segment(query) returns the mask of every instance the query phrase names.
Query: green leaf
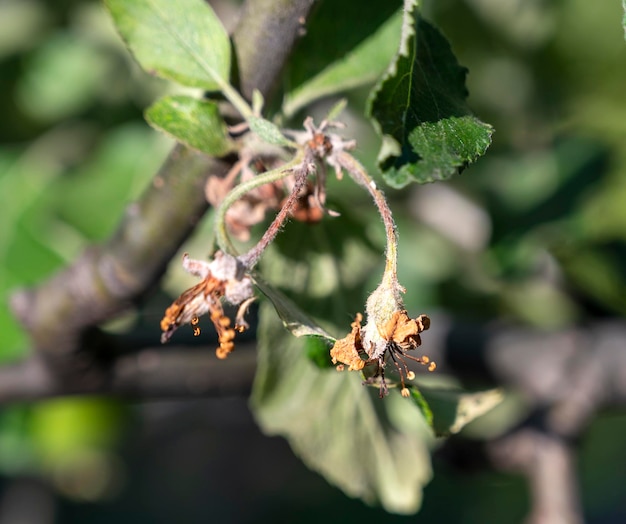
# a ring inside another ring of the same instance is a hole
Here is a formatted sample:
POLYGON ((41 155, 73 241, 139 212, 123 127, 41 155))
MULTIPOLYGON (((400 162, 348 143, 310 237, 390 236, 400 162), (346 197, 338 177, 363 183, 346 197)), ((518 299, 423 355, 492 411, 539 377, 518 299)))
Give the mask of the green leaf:
POLYGON ((316 99, 375 82, 384 72, 397 49, 402 20, 401 12, 393 16, 374 33, 342 58, 331 64, 312 78, 287 94, 284 101, 283 110, 287 117, 293 116, 296 112, 316 99))
POLYGON ((415 387, 412 387, 409 389, 410 393, 410 397, 421 412, 425 420, 432 428, 433 424, 433 414, 431 409, 428 403, 419 389, 415 387))
POLYGON ((259 289, 271 302, 282 321, 285 328, 293 335, 297 337, 308 336, 312 336, 321 337, 333 342, 335 338, 324 330, 311 319, 292 301, 277 289, 273 287, 262 279, 259 275, 254 275, 253 278, 255 284, 259 289))
POLYGON ((187 96, 178 95, 163 97, 146 110, 146 119, 153 127, 166 133, 185 145, 216 157, 223 156, 232 150, 233 146, 227 135, 226 126, 221 117, 216 103, 187 96))
POLYGON ((93 43, 67 33, 61 33, 48 39, 34 52, 30 55, 28 66, 17 85, 17 97, 21 107, 33 118, 45 122, 67 119, 78 114, 97 102, 104 85, 108 82, 113 71, 113 64, 110 57, 93 43))
POLYGON ((286 138, 277 126, 264 118, 252 116, 247 118, 247 120, 251 130, 255 133, 263 140, 269 144, 288 146, 292 145, 292 142, 286 138))
POLYGON ((379 399, 377 389, 364 387, 359 373, 339 373, 332 369, 323 370, 310 361, 303 349, 302 341, 289 335, 276 319, 268 303, 261 307, 261 320, 259 328, 259 342, 258 369, 251 400, 257 421, 267 434, 286 436, 294 450, 309 467, 317 471, 352 497, 358 497, 370 504, 378 503, 391 512, 407 514, 418 510, 421 502, 423 486, 431 479, 431 467, 427 443, 429 431, 418 409, 395 391, 383 400, 379 399))
MULTIPOLYGON (((367 4, 360 0, 345 0, 340 2, 317 2, 316 8, 307 21, 306 32, 296 45, 284 75, 287 92, 292 91, 325 70, 331 64, 342 59, 378 31, 381 26, 401 8, 402 0, 368 0, 367 4)), ((396 35, 393 40, 399 41, 396 35)))
MULTIPOLYGON (((468 392, 463 390, 420 387, 419 390, 423 398, 432 411, 432 425, 437 435, 442 436, 458 433, 462 428, 477 418, 491 410, 503 400, 503 392, 499 389, 494 389, 477 392, 468 392)), ((411 388, 411 394, 414 395, 415 389, 411 388)), ((417 402, 417 398, 413 397, 417 402)))
POLYGON ((625 40, 626 38, 626 0, 623 0, 623 6, 624 14, 622 22, 625 32, 625 40))
MULTIPOLYGON (((339 373, 328 366, 329 347, 321 337, 297 339, 284 330, 268 302, 260 310, 259 345, 259 360, 252 398, 252 407, 262 429, 271 435, 283 435, 306 464, 351 496, 382 505, 391 512, 410 513, 418 510, 421 500, 421 487, 431 478, 428 448, 432 435, 424 418, 415 404, 401 397, 396 388, 384 399, 378 398, 378 388, 362 386, 362 375, 352 372, 339 373)), ((370 279, 384 264, 382 250, 378 257, 364 235, 363 222, 351 215, 351 208, 334 203, 342 213, 341 218, 327 218, 314 226, 296 222, 290 223, 265 253, 261 262, 263 273, 275 286, 297 298, 297 303, 309 311, 314 311, 331 331, 344 334, 350 331, 350 323, 356 311, 362 310, 370 279)), ((290 300, 285 301, 273 299, 274 305, 289 323, 297 310, 290 300)), ((353 205, 354 197, 347 189, 342 195, 353 205)))
POLYGON ((305 351, 308 359, 318 367, 324 369, 334 367, 330 355, 330 349, 333 345, 324 339, 319 337, 307 337, 305 340, 305 351))
POLYGON ((383 143, 379 156, 379 165, 388 184, 400 188, 414 181, 422 183, 449 178, 484 153, 489 145, 493 128, 473 116, 466 103, 467 91, 465 87, 466 68, 459 66, 445 37, 421 17, 413 0, 406 0, 403 28, 403 37, 398 55, 385 77, 370 95, 369 112, 375 125, 383 137, 383 143))
POLYGON ((104 0, 121 35, 141 66, 149 73, 176 81, 186 86, 203 88, 207 90, 221 89, 228 81, 230 71, 231 53, 229 37, 221 22, 208 4, 202 0, 178 0, 174 2, 167 0, 104 0))

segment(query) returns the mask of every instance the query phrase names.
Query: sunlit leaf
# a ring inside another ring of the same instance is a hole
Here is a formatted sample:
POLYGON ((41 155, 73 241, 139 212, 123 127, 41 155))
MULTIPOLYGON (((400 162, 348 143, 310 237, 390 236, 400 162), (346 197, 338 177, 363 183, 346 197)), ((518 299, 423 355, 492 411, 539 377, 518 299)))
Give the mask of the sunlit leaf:
MULTIPOLYGON (((285 76, 286 92, 292 92, 312 79, 323 73, 331 64, 340 62, 375 34, 402 6, 402 0, 369 0, 365 3, 361 1, 348 0, 340 2, 319 2, 306 24, 306 32, 298 42, 288 64, 285 76)), ((393 35, 393 39, 397 45, 399 35, 393 35)))
POLYGON ((402 19, 401 14, 397 13, 375 32, 342 58, 331 64, 315 76, 286 95, 283 110, 287 116, 291 116, 308 104, 317 99, 361 86, 373 83, 381 76, 388 66, 397 49, 402 19))
POLYGON ((421 17, 413 0, 406 0, 406 4, 402 31, 403 37, 397 58, 384 78, 371 95, 369 111, 375 125, 383 136, 383 143, 379 156, 379 165, 388 183, 395 187, 402 187, 413 181, 422 183, 449 178, 484 153, 489 145, 493 129, 473 116, 466 103, 467 91, 465 87, 466 69, 458 65, 449 44, 439 31, 421 17))
POLYGON ((187 96, 178 95, 163 97, 146 110, 146 119, 154 127, 168 134, 183 144, 216 157, 223 156, 232 149, 232 145, 228 137, 225 123, 221 117, 216 103, 187 96))
POLYGON ((231 58, 230 42, 226 30, 207 2, 200 0, 178 0, 174 2, 167 0, 104 0, 122 37, 141 66, 149 73, 176 81, 186 86, 203 88, 209 90, 217 90, 229 78, 231 58))
POLYGON ((416 512, 421 503, 422 488, 431 478, 431 468, 428 447, 428 429, 419 410, 395 391, 382 401, 379 397, 377 389, 364 387, 359 373, 339 373, 332 369, 321 369, 309 360, 301 341, 284 330, 267 303, 261 309, 261 322, 259 328, 259 343, 258 370, 253 389, 252 402, 255 415, 265 433, 285 436, 294 450, 309 467, 321 473, 329 481, 351 496, 360 498, 369 503, 379 503, 389 511, 404 514, 416 512))

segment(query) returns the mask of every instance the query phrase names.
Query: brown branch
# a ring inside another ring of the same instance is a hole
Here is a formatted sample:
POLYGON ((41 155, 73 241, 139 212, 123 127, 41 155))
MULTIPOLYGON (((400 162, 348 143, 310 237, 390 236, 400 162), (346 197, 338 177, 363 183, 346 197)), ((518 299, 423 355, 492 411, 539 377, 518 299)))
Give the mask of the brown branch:
MULTIPOLYGON (((534 332, 525 328, 458 325, 429 334, 429 343, 436 346, 428 351, 442 364, 440 368, 470 383, 478 381, 506 387, 522 394, 530 414, 504 435, 485 444, 488 454, 497 469, 520 472, 527 478, 532 497, 532 509, 527 523, 577 523, 584 522, 576 478, 576 459, 574 443, 582 436, 592 418, 605 409, 616 407, 623 409, 626 405, 626 353, 623 348, 626 337, 626 322, 592 324, 587 328, 573 328, 557 332, 534 332)), ((449 324, 443 319, 440 325, 449 324)))
MULTIPOLYGON (((89 339, 89 328, 113 317, 147 293, 159 279, 172 256, 182 244, 207 208, 203 187, 208 174, 220 175, 226 172, 232 163, 219 161, 189 150, 179 145, 173 151, 149 187, 138 201, 127 208, 126 214, 114 235, 104 245, 91 247, 71 266, 35 288, 17 292, 12 298, 12 309, 32 338, 34 350, 43 356, 37 365, 51 365, 58 380, 74 382, 79 391, 81 382, 106 381, 106 371, 98 366, 95 358, 84 358, 86 354, 97 352, 96 344, 89 339)), ((259 2, 250 0, 246 5, 234 36, 240 65, 240 79, 249 94, 254 86, 266 95, 274 78, 281 69, 297 35, 297 30, 311 5, 311 1, 266 0, 259 2), (256 10, 260 8, 268 10, 261 17, 256 10)))
POLYGON ((207 208, 203 187, 208 173, 222 174, 228 169, 224 163, 177 146, 145 192, 137 202, 130 205, 115 234, 104 245, 91 247, 71 266, 33 289, 19 291, 12 297, 12 308, 31 336, 36 350, 44 354, 48 362, 57 362, 86 345, 83 336, 87 328, 112 317, 126 308, 148 291, 163 273, 169 260, 177 250, 207 208))
POLYGON ((80 381, 60 380, 57 374, 36 354, 18 364, 0 367, 0 405, 65 396, 84 395, 111 395, 134 399, 149 400, 168 398, 186 398, 204 396, 249 395, 256 364, 256 357, 253 345, 239 344, 237 350, 225 361, 216 359, 214 350, 202 348, 187 349, 183 347, 155 348, 144 348, 134 353, 117 357, 100 375, 89 374, 80 381))
POLYGON ((303 33, 305 21, 315 0, 257 0, 246 2, 238 25, 233 35, 239 72, 241 93, 250 100, 253 90, 257 89, 267 97, 278 78, 298 36, 303 33))
POLYGON ((526 520, 526 524, 580 524, 584 522, 576 478, 575 454, 570 444, 561 437, 536 430, 525 428, 516 431, 510 435, 490 445, 491 457, 500 470, 521 471, 528 479, 533 503, 531 513, 526 520))

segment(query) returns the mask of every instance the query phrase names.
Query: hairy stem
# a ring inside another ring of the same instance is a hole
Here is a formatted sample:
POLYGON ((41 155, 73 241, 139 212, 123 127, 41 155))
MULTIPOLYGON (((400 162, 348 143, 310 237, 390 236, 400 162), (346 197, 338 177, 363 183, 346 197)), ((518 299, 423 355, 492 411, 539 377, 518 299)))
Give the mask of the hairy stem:
POLYGON ((398 242, 396 228, 391 211, 383 194, 378 188, 375 182, 368 174, 363 166, 347 152, 342 152, 337 155, 337 160, 342 168, 346 170, 357 183, 366 188, 374 200, 384 224, 386 233, 386 263, 383 278, 383 282, 394 286, 397 285, 397 246, 398 242))

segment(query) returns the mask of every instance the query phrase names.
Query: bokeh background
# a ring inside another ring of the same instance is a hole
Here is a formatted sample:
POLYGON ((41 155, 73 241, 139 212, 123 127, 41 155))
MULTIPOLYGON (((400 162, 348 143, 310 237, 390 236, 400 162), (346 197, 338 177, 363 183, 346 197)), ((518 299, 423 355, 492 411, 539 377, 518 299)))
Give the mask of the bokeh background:
MULTIPOLYGON (((469 68, 470 103, 480 118, 497 128, 488 155, 452 181, 389 193, 401 234, 400 280, 409 289, 408 310, 433 311, 469 322, 504 321, 546 332, 624 316, 626 305, 626 48, 620 1, 444 0, 425 2, 424 13, 446 33, 460 62, 469 68)), ((74 522, 352 522, 374 519, 378 522, 512 523, 528 514, 529 494, 524 478, 492 471, 434 453, 434 480, 426 487, 423 508, 417 517, 397 517, 347 498, 301 464, 282 439, 262 437, 249 412, 245 395, 142 403, 110 399, 58 399, 30 405, 3 406, 0 416, 0 524, 74 522)), ((14 362, 28 351, 29 341, 9 313, 8 298, 13 288, 34 285, 73 261, 84 248, 111 235, 126 205, 141 193, 173 145, 146 125, 141 113, 157 96, 173 89, 168 83, 147 76, 131 61, 100 2, 87 0, 0 0, 0 353, 2 363, 14 362)), ((607 524, 626 521, 626 445, 626 416, 618 411, 599 413, 577 444, 582 502, 588 522, 607 524)), ((180 272, 171 271, 160 294, 107 329, 158 342, 158 322, 168 295, 181 291, 180 272)), ((372 167, 377 148, 375 134, 360 116, 366 92, 351 94, 350 126, 360 134, 358 156, 372 167)), ((453 438, 471 441, 494 433, 486 422, 453 438)), ((229 24, 235 23, 237 3, 211 2, 229 24)), ((210 226, 203 223, 186 249, 203 251, 210 226)), ((522 409, 516 402, 492 422, 500 426, 522 409)), ((342 189, 353 206, 368 200, 342 189)))

